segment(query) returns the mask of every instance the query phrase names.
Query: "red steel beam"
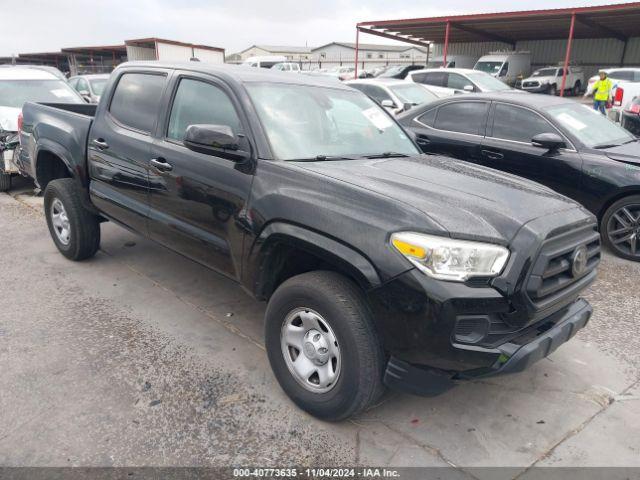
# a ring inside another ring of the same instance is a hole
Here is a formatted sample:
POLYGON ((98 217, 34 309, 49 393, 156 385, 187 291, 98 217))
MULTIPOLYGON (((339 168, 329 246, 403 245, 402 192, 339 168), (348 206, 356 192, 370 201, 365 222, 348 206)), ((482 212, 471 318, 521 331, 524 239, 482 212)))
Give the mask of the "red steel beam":
POLYGON ((428 48, 430 44, 426 42, 391 34, 375 30, 362 27, 358 27, 358 31, 365 33, 386 38, 423 47, 428 48))
POLYGON ((564 65, 562 82, 561 83, 560 96, 563 97, 565 92, 567 75, 568 71, 574 33, 574 30, 576 18, 576 13, 574 12, 571 17, 570 29, 569 34, 564 65))
POLYGON ((356 33, 355 54, 355 65, 354 78, 357 79, 358 77, 358 64, 359 44, 359 34, 360 30, 356 26, 356 33))
POLYGON ((447 58, 449 41, 450 31, 451 22, 447 20, 446 24, 445 37, 443 55, 443 68, 447 68, 447 58))

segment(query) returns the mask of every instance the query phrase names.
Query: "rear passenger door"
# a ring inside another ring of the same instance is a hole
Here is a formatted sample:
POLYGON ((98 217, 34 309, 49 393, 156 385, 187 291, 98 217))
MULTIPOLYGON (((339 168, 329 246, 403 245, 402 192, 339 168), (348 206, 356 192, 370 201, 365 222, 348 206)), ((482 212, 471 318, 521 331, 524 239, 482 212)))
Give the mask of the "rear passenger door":
POLYGON ((139 233, 147 234, 148 196, 148 169, 151 156, 152 134, 155 130, 162 96, 167 81, 168 71, 154 70, 146 71, 122 70, 109 99, 101 104, 89 134, 88 145, 88 164, 91 181, 90 192, 93 203, 110 218, 139 233))
POLYGON ((454 101, 443 104, 438 107, 428 111, 412 121, 412 129, 416 134, 418 144, 425 152, 450 156, 475 163, 480 163, 480 148, 484 134, 489 106, 489 102, 476 100, 471 101, 454 101))
POLYGON ((168 247, 190 258, 234 279, 240 278, 241 266, 234 261, 240 259, 244 231, 241 226, 241 221, 246 211, 253 175, 246 165, 237 164, 228 159, 187 149, 182 142, 188 125, 201 124, 226 125, 240 138, 242 151, 251 151, 246 135, 248 128, 237 99, 226 84, 207 75, 177 72, 171 82, 171 100, 157 131, 157 139, 152 149, 154 165, 163 164, 162 169, 151 165, 150 176, 150 212, 149 229, 151 238, 168 247))
POLYGON ((431 90, 439 96, 443 97, 453 95, 454 91, 448 88, 446 84, 447 80, 447 74, 443 71, 438 71, 436 72, 421 72, 412 74, 412 80, 416 83, 420 83, 425 85, 429 85, 430 90, 431 90))
POLYGON ((509 104, 495 102, 492 107, 491 118, 481 150, 482 164, 536 181, 570 197, 575 197, 580 190, 582 172, 582 159, 562 133, 540 114, 528 108, 509 104), (532 145, 531 141, 534 136, 542 133, 555 133, 566 139, 567 147, 553 152, 532 145))

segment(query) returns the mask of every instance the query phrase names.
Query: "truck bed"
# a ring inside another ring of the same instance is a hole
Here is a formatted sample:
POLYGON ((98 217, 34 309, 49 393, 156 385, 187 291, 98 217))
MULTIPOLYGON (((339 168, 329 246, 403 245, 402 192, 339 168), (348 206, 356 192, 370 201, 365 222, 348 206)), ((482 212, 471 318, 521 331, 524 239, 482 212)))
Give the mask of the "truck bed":
POLYGON ((21 169, 31 177, 36 178, 35 160, 38 153, 36 149, 36 139, 41 148, 46 146, 49 151, 53 152, 63 159, 71 171, 80 172, 80 181, 86 182, 86 157, 88 136, 95 114, 97 105, 88 104, 44 103, 26 102, 23 108, 22 148, 26 151, 28 160, 21 163, 21 169))

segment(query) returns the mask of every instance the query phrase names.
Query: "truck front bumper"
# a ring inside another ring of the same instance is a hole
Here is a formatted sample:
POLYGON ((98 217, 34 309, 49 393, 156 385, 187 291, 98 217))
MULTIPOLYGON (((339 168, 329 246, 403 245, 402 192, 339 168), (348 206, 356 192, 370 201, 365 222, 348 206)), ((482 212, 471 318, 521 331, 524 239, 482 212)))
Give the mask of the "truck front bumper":
POLYGON ((434 369, 409 363, 392 356, 387 365, 384 381, 388 387, 418 395, 437 395, 451 388, 461 381, 501 374, 521 372, 537 361, 548 356, 561 345, 569 340, 587 324, 592 314, 592 308, 588 302, 583 299, 578 299, 566 309, 555 314, 556 318, 550 318, 522 331, 520 335, 495 348, 488 348, 457 344, 453 344, 454 348, 466 350, 470 349, 493 359, 491 366, 457 372, 434 369), (556 322, 553 326, 547 329, 551 322, 556 322))

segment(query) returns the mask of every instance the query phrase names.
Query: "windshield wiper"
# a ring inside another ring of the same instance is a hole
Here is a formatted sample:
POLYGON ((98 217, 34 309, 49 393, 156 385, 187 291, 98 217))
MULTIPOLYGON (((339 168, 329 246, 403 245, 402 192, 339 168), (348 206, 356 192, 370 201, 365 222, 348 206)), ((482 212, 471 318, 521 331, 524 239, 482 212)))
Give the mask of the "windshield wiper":
POLYGON ((599 144, 601 145, 596 145, 592 148, 597 149, 604 149, 616 147, 620 146, 620 144, 599 144))
POLYGON ((409 157, 409 155, 403 153, 395 152, 383 152, 385 153, 368 155, 363 155, 364 158, 371 159, 387 158, 402 157, 409 157))
POLYGON ((318 155, 314 157, 294 159, 290 161, 303 162, 328 161, 349 160, 357 160, 353 157, 343 156, 319 155, 318 155))
POLYGON ((623 145, 625 145, 631 143, 638 142, 640 139, 636 138, 635 138, 633 139, 632 139, 623 143, 623 145))

